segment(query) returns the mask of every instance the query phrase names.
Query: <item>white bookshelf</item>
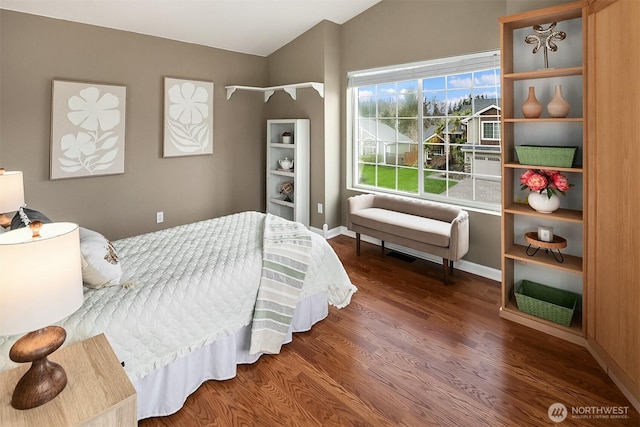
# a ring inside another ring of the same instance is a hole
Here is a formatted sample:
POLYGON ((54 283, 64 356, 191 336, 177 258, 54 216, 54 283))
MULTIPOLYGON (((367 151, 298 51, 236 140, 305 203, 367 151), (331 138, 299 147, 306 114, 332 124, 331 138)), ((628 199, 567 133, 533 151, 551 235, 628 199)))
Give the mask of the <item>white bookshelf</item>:
POLYGON ((267 121, 267 160, 266 175, 266 212, 294 221, 300 222, 308 228, 310 217, 310 121, 306 119, 278 119, 267 121), (286 196, 280 193, 281 185, 285 182, 292 182, 294 188, 293 193, 289 195, 291 201, 284 200, 286 196), (286 158, 293 161, 293 168, 287 170, 280 167, 279 161, 286 158), (291 133, 292 143, 283 143, 283 132, 291 133))

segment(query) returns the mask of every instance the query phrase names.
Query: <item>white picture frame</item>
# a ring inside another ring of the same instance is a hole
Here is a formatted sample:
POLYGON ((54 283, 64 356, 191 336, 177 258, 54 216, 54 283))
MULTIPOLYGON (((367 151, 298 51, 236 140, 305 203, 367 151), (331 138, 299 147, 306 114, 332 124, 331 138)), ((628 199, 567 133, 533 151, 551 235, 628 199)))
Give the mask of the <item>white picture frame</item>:
POLYGON ((126 86, 110 84, 67 81, 54 79, 52 85, 50 180, 119 174, 124 174, 126 103, 126 86))
POLYGON ((182 78, 164 77, 164 119, 163 158, 172 157, 202 155, 208 155, 213 153, 213 133, 214 129, 213 110, 214 83, 209 81, 180 79, 182 78))

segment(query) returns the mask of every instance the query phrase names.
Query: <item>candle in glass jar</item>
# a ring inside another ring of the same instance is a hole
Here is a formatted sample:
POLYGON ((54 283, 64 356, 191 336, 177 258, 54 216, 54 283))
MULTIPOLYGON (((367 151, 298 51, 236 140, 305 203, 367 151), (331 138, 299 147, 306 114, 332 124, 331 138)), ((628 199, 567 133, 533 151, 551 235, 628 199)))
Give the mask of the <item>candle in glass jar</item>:
POLYGON ((550 242, 553 241, 553 227, 543 226, 539 226, 538 229, 538 240, 546 242, 550 242))

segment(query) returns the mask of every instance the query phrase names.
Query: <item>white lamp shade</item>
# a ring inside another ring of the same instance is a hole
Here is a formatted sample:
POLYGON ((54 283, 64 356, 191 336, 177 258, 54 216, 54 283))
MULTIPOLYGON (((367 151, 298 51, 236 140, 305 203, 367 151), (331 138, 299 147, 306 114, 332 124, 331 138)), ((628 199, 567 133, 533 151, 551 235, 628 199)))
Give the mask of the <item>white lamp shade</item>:
POLYGON ((10 171, 0 174, 0 213, 3 213, 16 211, 25 203, 24 199, 23 178, 22 172, 16 171, 10 171))
POLYGON ((0 335, 12 335, 33 331, 60 321, 77 310, 83 304, 83 292, 79 230, 77 224, 67 223, 51 223, 42 225, 39 238, 33 238, 31 230, 27 227, 0 234, 0 335))

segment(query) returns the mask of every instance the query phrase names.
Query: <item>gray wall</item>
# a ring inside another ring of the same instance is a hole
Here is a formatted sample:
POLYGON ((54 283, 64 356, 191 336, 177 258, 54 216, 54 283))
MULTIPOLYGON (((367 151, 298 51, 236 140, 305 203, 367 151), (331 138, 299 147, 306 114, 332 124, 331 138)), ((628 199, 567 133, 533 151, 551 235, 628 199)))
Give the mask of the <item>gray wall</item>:
MULTIPOLYGON (((310 118, 310 203, 313 208, 318 203, 324 203, 324 143, 325 139, 324 124, 324 101, 313 88, 305 88, 297 91, 297 100, 293 100, 288 94, 282 91, 275 92, 266 105, 267 118, 271 119, 290 118, 310 118)), ((324 82, 324 32, 326 23, 320 23, 268 57, 268 84, 276 86, 289 83, 314 82, 324 82)), ((321 228, 324 221, 324 216, 317 214, 316 209, 310 209, 310 225, 321 228)))
POLYGON ((269 56, 269 85, 275 85, 311 81, 323 82, 325 86, 325 94, 323 99, 312 89, 300 90, 298 100, 294 101, 286 94, 271 99, 267 105, 267 117, 272 118, 311 118, 311 193, 310 198, 311 226, 321 228, 326 224, 330 229, 342 225, 340 187, 340 159, 341 155, 340 132, 340 95, 342 90, 340 60, 340 26, 328 21, 324 21, 269 56), (317 213, 317 203, 323 204, 323 213, 317 213))
MULTIPOLYGON (((345 224, 345 199, 354 192, 346 190, 346 169, 350 154, 346 144, 345 97, 347 71, 405 63, 499 48, 499 16, 567 2, 560 0, 385 0, 341 26, 325 20, 267 58, 231 52, 131 33, 0 10, 0 166, 25 172, 26 203, 55 219, 77 222, 115 239, 180 224, 245 210, 264 210, 264 206, 266 118, 311 118, 311 226, 332 228, 345 224), (127 85, 127 119, 125 175, 49 181, 51 79, 56 78, 127 85), (162 159, 162 89, 164 76, 209 80, 215 82, 214 155, 162 159), (313 89, 298 90, 298 101, 292 101, 285 92, 276 92, 266 105, 260 93, 238 91, 227 102, 223 86, 234 84, 261 86, 301 82, 324 81, 326 96, 321 99, 313 89), (165 222, 156 226, 154 213, 164 210, 165 222), (316 213, 317 202, 324 205, 324 214, 316 213)), ((494 268, 500 268, 500 217, 471 212, 471 248, 466 260, 494 268)))
POLYGON ((76 222, 83 226, 95 229, 114 239, 180 224, 240 211, 264 209, 264 104, 254 97, 238 92, 227 102, 224 86, 234 84, 264 86, 267 74, 267 58, 232 52, 131 33, 8 11, 0 9, 0 165, 8 170, 23 170, 25 182, 25 195, 28 206, 40 210, 54 220, 76 222), (51 98, 51 80, 56 78, 72 80, 120 84, 127 86, 125 174, 119 175, 49 181, 49 166, 51 98), (214 108, 214 155, 162 159, 163 80, 164 76, 209 80, 215 83, 214 108), (164 211, 165 222, 157 225, 154 220, 156 211, 164 211))
MULTIPOLYGON (((343 44, 342 55, 343 76, 350 71, 414 62, 495 49, 500 47, 499 17, 505 14, 505 1, 461 0, 426 0, 422 1, 400 0, 385 0, 346 23, 342 27, 343 44)), ((500 217, 494 214, 470 212, 470 250, 463 259, 493 268, 500 269, 501 240, 500 217)), ((344 142, 343 170, 350 170, 351 154, 346 144, 346 129, 343 134, 344 142)), ((356 193, 347 189, 348 177, 345 173, 343 184, 343 200, 356 193)), ((346 216, 346 205, 343 204, 343 215, 346 216)), ((347 92, 345 80, 343 92, 347 92)), ((342 105, 346 105, 345 97, 342 105)))
POLYGON ((562 4, 567 3, 573 2, 575 0, 506 0, 506 6, 505 15, 509 16, 520 13, 543 8, 550 7, 562 4))
MULTIPOLYGON (((421 0, 384 0, 368 10, 342 25, 342 72, 344 77, 350 71, 401 64, 496 49, 500 47, 499 17, 568 2, 567 0, 421 0)), ((465 260, 496 269, 501 269, 501 219, 498 215, 470 211, 470 248, 465 260)), ((342 113, 342 152, 342 200, 358 193, 347 189, 350 170, 351 154, 347 145, 347 124, 342 113)), ((342 107, 346 107, 346 77, 343 81, 343 94, 342 107)), ((342 216, 346 217, 346 204, 342 204, 342 216)))

